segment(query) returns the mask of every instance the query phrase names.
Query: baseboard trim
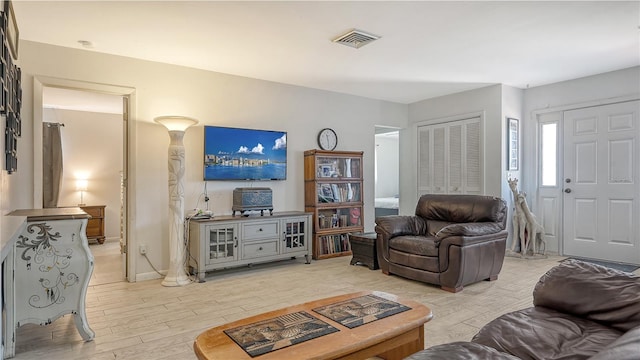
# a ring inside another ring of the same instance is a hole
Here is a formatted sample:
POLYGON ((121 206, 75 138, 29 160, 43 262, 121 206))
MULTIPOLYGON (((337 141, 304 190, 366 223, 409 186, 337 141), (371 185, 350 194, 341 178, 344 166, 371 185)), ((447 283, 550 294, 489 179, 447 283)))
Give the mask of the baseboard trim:
POLYGON ((150 280, 159 279, 163 278, 166 273, 166 271, 160 271, 164 274, 162 276, 159 274, 155 272, 151 272, 143 273, 136 274, 136 282, 139 281, 143 281, 150 280))

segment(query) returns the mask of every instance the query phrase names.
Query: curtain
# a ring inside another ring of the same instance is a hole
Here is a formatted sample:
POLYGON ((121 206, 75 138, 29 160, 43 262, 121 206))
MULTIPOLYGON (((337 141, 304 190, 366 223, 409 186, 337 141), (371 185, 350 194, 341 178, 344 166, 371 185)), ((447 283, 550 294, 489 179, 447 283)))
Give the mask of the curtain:
POLYGON ((64 126, 64 124, 54 123, 43 123, 43 208, 53 208, 57 207, 62 181, 63 163, 61 137, 60 126, 64 126))

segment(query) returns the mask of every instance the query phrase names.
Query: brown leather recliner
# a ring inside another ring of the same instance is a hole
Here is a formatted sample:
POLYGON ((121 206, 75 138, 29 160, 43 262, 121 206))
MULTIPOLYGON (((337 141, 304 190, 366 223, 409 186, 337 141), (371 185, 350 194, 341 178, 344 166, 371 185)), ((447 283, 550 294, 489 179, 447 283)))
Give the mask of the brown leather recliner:
POLYGON ((462 291, 464 285, 484 280, 496 280, 503 264, 508 233, 505 229, 507 214, 506 202, 498 197, 475 195, 439 195, 427 194, 419 199, 414 216, 385 216, 376 218, 377 248, 378 261, 383 274, 396 274, 407 278, 438 285, 444 290, 452 292, 462 291))

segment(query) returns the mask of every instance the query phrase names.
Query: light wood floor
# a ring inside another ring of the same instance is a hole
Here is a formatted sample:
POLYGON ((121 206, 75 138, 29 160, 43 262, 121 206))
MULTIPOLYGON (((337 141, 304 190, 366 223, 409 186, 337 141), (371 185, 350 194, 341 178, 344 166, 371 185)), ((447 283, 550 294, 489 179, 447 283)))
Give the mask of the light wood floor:
POLYGON ((95 285, 110 284, 108 283, 120 282, 125 280, 124 274, 123 257, 120 253, 120 245, 118 240, 105 241, 104 244, 90 244, 90 249, 94 257, 94 270, 90 282, 90 286, 95 285))
POLYGON ((87 296, 87 312, 89 324, 96 333, 95 341, 83 342, 76 330, 70 314, 48 326, 26 325, 18 329, 17 338, 16 359, 125 359, 195 359, 192 348, 194 338, 205 329, 248 316, 320 298, 363 290, 380 290, 416 300, 430 306, 435 318, 425 325, 426 347, 457 340, 468 340, 486 323, 503 313, 532 306, 532 290, 538 278, 563 257, 533 260, 506 258, 499 280, 492 282, 482 282, 464 287, 464 291, 456 294, 445 292, 436 287, 394 276, 387 276, 362 266, 349 266, 350 256, 317 261, 307 264, 301 259, 218 273, 209 273, 204 283, 193 283, 183 287, 169 288, 160 285, 161 279, 134 283, 120 282, 90 285, 87 296))

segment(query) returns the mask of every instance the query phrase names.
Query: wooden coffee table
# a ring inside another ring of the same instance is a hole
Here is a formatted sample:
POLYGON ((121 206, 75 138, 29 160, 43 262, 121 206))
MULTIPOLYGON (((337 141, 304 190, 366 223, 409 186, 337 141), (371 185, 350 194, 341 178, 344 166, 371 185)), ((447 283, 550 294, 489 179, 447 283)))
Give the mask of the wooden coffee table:
POLYGON ((431 310, 422 304, 414 301, 403 299, 389 293, 366 291, 322 299, 257 315, 210 329, 200 334, 194 342, 194 351, 199 359, 253 359, 229 337, 222 331, 296 312, 304 311, 340 330, 339 331, 263 354, 253 358, 261 360, 286 359, 364 359, 375 356, 385 359, 401 359, 424 348, 424 324, 432 318, 431 310), (411 309, 351 329, 313 311, 316 308, 363 296, 373 295, 405 305, 411 309))

